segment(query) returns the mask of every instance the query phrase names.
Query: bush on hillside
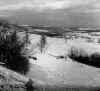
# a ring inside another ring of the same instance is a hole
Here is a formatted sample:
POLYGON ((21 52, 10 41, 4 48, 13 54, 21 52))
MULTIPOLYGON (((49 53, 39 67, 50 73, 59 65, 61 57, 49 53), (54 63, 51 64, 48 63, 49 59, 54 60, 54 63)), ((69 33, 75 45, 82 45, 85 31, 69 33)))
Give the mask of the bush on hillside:
POLYGON ((89 55, 83 50, 73 47, 72 49, 71 47, 71 50, 68 56, 74 61, 75 61, 85 64, 92 66, 98 67, 99 69, 100 65, 100 54, 98 53, 94 53, 90 55, 89 55))
POLYGON ((23 56, 21 52, 24 47, 24 44, 26 43, 23 43, 19 41, 18 42, 18 37, 16 31, 14 31, 10 33, 10 31, 5 30, 1 30, 3 31, 0 31, 0 62, 3 62, 5 65, 4 66, 10 69, 20 73, 22 74, 26 74, 28 72, 29 66, 28 59, 24 56, 23 56))

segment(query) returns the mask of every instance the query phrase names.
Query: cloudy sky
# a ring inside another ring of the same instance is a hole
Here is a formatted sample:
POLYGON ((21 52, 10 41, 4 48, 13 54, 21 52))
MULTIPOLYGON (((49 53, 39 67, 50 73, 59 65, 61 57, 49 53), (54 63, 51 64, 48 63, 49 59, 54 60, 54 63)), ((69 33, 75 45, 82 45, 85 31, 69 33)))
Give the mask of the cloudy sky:
POLYGON ((99 25, 100 21, 99 22, 100 12, 100 0, 0 0, 0 17, 7 18, 7 19, 9 18, 10 20, 18 22, 18 23, 35 24, 41 23, 46 24, 50 24, 61 25, 65 24, 63 25, 99 25))

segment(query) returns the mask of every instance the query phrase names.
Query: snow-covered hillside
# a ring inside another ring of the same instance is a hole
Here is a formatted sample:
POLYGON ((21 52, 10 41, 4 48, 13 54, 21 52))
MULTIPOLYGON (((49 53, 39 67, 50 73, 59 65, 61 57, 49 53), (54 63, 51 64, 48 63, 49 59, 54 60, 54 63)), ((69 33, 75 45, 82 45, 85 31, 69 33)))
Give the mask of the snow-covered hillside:
MULTIPOLYGON (((96 87, 96 86, 100 87, 100 66, 99 64, 99 68, 97 68, 75 60, 70 57, 69 54, 71 53, 71 49, 74 48, 75 48, 82 52, 82 55, 89 55, 89 56, 95 53, 96 53, 100 54, 100 46, 99 41, 100 43, 100 38, 97 32, 93 33, 88 32, 84 31, 83 32, 70 30, 66 32, 64 30, 63 33, 65 33, 60 35, 62 36, 58 36, 61 32, 59 28, 59 30, 60 32, 55 31, 55 32, 52 31, 57 30, 56 28, 48 30, 48 27, 44 30, 37 27, 36 30, 34 27, 30 27, 26 25, 25 26, 11 25, 3 26, 3 24, 0 28, 1 30, 6 29, 4 30, 8 29, 8 31, 3 31, 7 33, 3 33, 6 38, 6 34, 10 35, 10 31, 11 33, 15 30, 18 35, 18 43, 23 43, 23 45, 25 41, 25 44, 21 50, 20 55, 25 57, 29 63, 29 69, 27 73, 24 76, 13 72, 14 71, 8 71, 8 69, 6 68, 2 68, 0 65, 0 77, 5 77, 4 78, 4 79, 8 77, 16 77, 14 78, 16 79, 11 78, 9 81, 16 83, 15 79, 25 81, 23 82, 27 82, 31 77, 36 84, 37 85, 51 85, 54 87, 55 85, 60 86, 84 86, 88 87, 91 86, 96 87), (11 72, 11 76, 10 74, 11 72)), ((12 60, 12 61, 16 69, 18 69, 19 66, 19 64, 22 69, 22 70, 27 67, 23 65, 23 59, 22 62, 21 64, 19 59, 18 61, 15 61, 17 58, 15 50, 14 51, 15 54, 11 57, 10 58, 12 59, 14 55, 16 59, 12 60), (19 62, 19 63, 17 67, 16 64, 19 62)), ((16 42, 15 40, 15 42, 11 41, 14 42, 9 44, 11 45, 16 42)), ((78 54, 78 52, 74 52, 76 53, 77 56, 78 54)), ((12 49, 16 49, 16 45, 15 47, 12 49)), ((3 82, 1 78, 0 81, 3 82)), ((17 37, 14 39, 16 40, 17 37)), ((6 44, 7 43, 3 44, 6 45, 6 44)), ((26 66, 28 64, 27 62, 26 66)))
POLYGON ((99 49, 100 45, 98 44, 90 43, 76 39, 72 40, 69 39, 69 40, 63 38, 59 38, 45 37, 45 44, 43 48, 43 50, 41 53, 41 40, 42 36, 41 35, 31 34, 29 36, 30 43, 28 47, 28 55, 30 55, 37 58, 36 60, 31 58, 29 59, 30 61, 31 67, 30 65, 30 70, 27 75, 29 77, 36 79, 44 84, 55 85, 62 85, 60 84, 67 85, 75 85, 92 86, 100 86, 100 75, 99 73, 100 69, 98 68, 93 67, 80 63, 76 62, 68 57, 68 53, 70 52, 71 47, 75 47, 84 49, 86 52, 90 54, 95 52, 99 52, 99 49))

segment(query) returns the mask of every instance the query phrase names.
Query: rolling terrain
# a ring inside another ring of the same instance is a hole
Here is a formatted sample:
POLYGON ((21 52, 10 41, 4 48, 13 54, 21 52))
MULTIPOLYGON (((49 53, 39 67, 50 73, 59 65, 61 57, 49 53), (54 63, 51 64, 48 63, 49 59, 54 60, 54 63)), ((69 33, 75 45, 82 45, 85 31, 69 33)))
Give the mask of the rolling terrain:
MULTIPOLYGON (((25 43, 22 53, 26 58, 27 56, 30 65, 29 66, 29 71, 23 76, 28 77, 25 79, 31 79, 35 82, 37 86, 40 85, 44 87, 47 87, 54 88, 54 85, 55 86, 60 89, 59 87, 71 87, 82 88, 80 87, 87 88, 95 88, 100 87, 100 66, 88 65, 88 64, 71 58, 71 53, 72 48, 75 48, 79 51, 75 51, 76 54, 74 55, 77 56, 82 55, 82 57, 86 56, 90 56, 93 54, 98 53, 99 56, 100 52, 99 50, 100 48, 100 38, 99 34, 100 34, 99 30, 79 30, 78 28, 74 30, 72 30, 69 28, 65 28, 62 30, 58 29, 47 27, 41 26, 43 27, 38 27, 26 26, 10 24, 3 25, 1 24, 0 28, 1 30, 5 29, 11 32, 16 31, 18 36, 19 41, 23 42, 24 40, 25 42, 25 43)), ((80 89, 79 91, 84 91, 80 89)), ((99 59, 98 60, 96 63, 98 63, 99 59)), ((92 62, 88 60, 90 63, 92 62)), ((24 65, 22 64, 21 64, 22 66, 24 65)))

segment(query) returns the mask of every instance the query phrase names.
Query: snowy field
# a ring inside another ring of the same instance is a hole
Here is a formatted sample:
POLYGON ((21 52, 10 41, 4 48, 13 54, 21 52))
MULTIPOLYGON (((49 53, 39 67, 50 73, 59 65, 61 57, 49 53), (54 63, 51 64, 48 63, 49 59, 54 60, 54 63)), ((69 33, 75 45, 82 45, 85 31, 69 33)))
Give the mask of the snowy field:
POLYGON ((56 85, 61 86, 65 85, 89 86, 100 86, 100 68, 97 68, 80 63, 76 62, 68 57, 68 54, 72 46, 83 49, 89 54, 95 53, 96 52, 100 53, 99 48, 100 50, 100 44, 98 43, 89 43, 81 39, 73 39, 75 40, 70 39, 58 38, 45 37, 46 41, 44 46, 41 53, 41 50, 40 52, 41 40, 41 36, 39 35, 34 34, 30 34, 29 37, 30 43, 28 47, 28 52, 27 50, 28 55, 32 56, 37 58, 37 60, 35 60, 31 58, 29 59, 30 63, 30 70, 27 75, 29 77, 30 77, 38 82, 43 84, 46 85, 56 85), (60 58, 58 57, 62 56, 65 58, 60 58))

